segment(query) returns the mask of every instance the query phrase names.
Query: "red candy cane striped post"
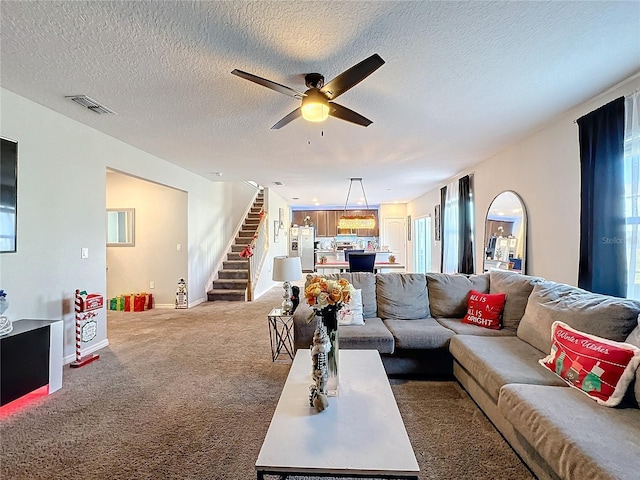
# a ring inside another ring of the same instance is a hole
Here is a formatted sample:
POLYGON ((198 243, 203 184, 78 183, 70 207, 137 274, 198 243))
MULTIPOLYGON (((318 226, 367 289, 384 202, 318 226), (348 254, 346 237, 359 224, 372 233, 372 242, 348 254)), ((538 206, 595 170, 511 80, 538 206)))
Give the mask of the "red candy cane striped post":
POLYGON ((95 314, 94 312, 90 312, 92 315, 87 314, 83 315, 82 299, 80 295, 80 290, 76 288, 75 293, 75 332, 76 346, 75 348, 76 360, 69 365, 73 368, 77 368, 98 359, 100 355, 90 354, 83 357, 81 355, 81 325, 82 321, 88 318, 92 318, 95 314))

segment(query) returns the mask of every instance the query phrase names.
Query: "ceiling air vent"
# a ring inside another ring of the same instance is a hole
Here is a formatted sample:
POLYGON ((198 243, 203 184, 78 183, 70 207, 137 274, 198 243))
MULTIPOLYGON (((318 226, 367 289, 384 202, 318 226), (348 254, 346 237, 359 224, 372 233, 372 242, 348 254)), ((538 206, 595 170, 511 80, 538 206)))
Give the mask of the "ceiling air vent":
POLYGON ((283 182, 279 181, 274 181, 274 183, 273 181, 274 185, 281 186, 283 185, 283 182))
POLYGON ((74 96, 65 96, 68 98, 83 106, 96 113, 101 114, 117 114, 114 111, 97 102, 89 97, 85 95, 76 95, 74 96))

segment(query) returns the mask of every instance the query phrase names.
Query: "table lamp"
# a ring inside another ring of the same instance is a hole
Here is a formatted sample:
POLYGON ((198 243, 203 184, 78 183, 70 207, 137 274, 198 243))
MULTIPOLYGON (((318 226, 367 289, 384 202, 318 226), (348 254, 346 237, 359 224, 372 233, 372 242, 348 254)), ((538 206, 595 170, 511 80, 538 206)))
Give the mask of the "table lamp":
POLYGON ((300 257, 293 257, 282 256, 274 258, 272 279, 275 281, 280 281, 284 282, 283 286, 285 291, 283 295, 282 312, 285 315, 291 315, 293 308, 293 303, 291 299, 292 294, 290 281, 302 280, 302 271, 300 257))

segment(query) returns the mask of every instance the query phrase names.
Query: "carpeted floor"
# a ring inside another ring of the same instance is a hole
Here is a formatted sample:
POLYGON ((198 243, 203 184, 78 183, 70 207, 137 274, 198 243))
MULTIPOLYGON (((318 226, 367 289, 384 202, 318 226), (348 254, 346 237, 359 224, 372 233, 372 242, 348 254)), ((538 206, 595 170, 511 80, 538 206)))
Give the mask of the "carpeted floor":
MULTIPOLYGON (((281 288, 275 288, 256 301, 248 303, 210 302, 188 310, 154 310, 138 313, 108 312, 109 347, 100 351, 100 359, 79 369, 64 368, 63 389, 0 421, 0 476, 3 480, 68 479, 255 479, 255 462, 289 368, 288 364, 271 363, 266 315, 281 299, 281 288)), ((464 391, 454 381, 392 380, 392 386, 421 470, 420 479, 533 479, 531 474, 464 391)))

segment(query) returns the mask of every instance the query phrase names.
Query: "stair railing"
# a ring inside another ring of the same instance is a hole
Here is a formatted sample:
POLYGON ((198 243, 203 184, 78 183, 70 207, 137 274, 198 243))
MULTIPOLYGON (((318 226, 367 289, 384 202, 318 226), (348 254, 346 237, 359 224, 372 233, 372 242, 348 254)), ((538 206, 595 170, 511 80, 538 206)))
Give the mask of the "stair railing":
POLYGON ((267 227, 268 223, 267 218, 268 216, 263 207, 260 213, 261 218, 253 238, 243 253, 246 252, 249 264, 247 288, 247 300, 253 302, 254 290, 265 260, 269 245, 267 227))

